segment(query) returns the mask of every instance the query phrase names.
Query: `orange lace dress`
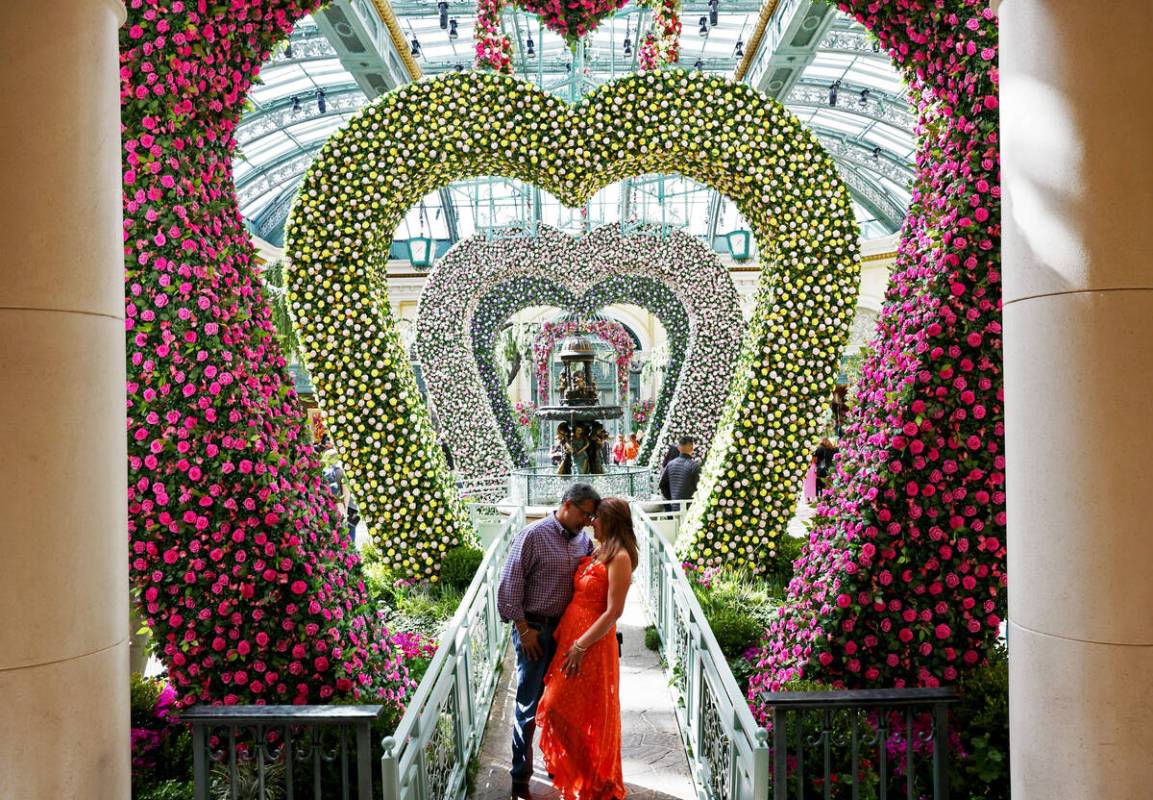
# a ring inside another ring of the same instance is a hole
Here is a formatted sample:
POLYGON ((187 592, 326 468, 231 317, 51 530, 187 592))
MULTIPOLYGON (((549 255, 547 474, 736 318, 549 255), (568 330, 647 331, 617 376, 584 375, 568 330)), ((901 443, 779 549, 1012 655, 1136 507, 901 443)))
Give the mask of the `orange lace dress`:
POLYGON ((540 747, 554 784, 565 800, 613 800, 626 797, 621 764, 621 729, 619 687, 619 654, 614 626, 587 651, 578 674, 569 676, 562 670, 565 657, 571 645, 607 608, 608 584, 607 568, 592 555, 582 560, 574 577, 574 596, 555 632, 557 651, 545 679, 545 689, 538 706, 536 721, 541 735, 540 747))

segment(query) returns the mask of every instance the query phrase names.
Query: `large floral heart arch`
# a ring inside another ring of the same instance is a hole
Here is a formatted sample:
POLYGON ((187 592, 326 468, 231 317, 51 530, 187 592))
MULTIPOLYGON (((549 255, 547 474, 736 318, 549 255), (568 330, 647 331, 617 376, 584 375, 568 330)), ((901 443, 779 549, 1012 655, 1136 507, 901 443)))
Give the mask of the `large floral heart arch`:
MULTIPOLYGON (((652 279, 622 274, 609 277, 578 298, 562 286, 546 279, 521 277, 498 285, 480 300, 472 321, 472 348, 476 364, 514 464, 528 466, 534 463, 522 437, 521 424, 511 402, 504 374, 495 359, 498 331, 515 313, 532 306, 552 306, 582 317, 590 317, 601 309, 616 304, 630 304, 646 309, 660 321, 667 334, 667 358, 660 392, 650 418, 650 430, 659 432, 663 425, 689 344, 690 324, 680 299, 664 284, 652 279)), ((646 438, 637 459, 646 464, 657 436, 646 438)), ((534 344, 534 361, 537 346, 545 343, 537 340, 534 344)), ((727 387, 721 388, 721 404, 727 387)), ((540 364, 533 362, 532 368, 535 372, 540 364)), ((738 350, 740 336, 734 338, 738 350)), ((562 326, 553 326, 552 331, 560 330, 562 326)), ((711 428, 716 428, 714 415, 711 428)))
MULTIPOLYGON (((442 423, 446 440, 455 456, 457 470, 467 478, 506 475, 516 461, 510 449, 502 447, 501 405, 494 408, 470 340, 474 319, 487 292, 519 277, 542 276, 561 291, 549 295, 568 299, 570 307, 588 306, 588 295, 620 275, 658 283, 674 293, 689 322, 686 363, 672 387, 671 404, 657 439, 662 443, 679 434, 694 434, 706 449, 711 440, 727 394, 743 330, 738 295, 724 266, 710 249, 690 235, 674 231, 666 236, 623 235, 619 225, 608 225, 578 239, 543 225, 534 236, 489 241, 481 235, 461 242, 445 255, 426 283, 421 298, 416 341, 429 392, 442 423)), ((618 282, 616 291, 597 293, 605 301, 647 303, 637 280, 618 282)))
POLYGON ((455 74, 403 88, 369 105, 327 143, 303 181, 289 224, 290 298, 318 396, 382 550, 395 566, 413 573, 433 572, 447 543, 467 536, 468 524, 389 311, 384 270, 392 233, 409 207, 433 190, 469 176, 500 175, 536 184, 570 206, 578 206, 609 183, 648 172, 678 173, 730 196, 755 231, 765 265, 758 299, 689 523, 687 556, 706 562, 763 565, 789 518, 823 399, 830 390, 851 317, 859 273, 856 227, 848 194, 820 143, 781 106, 750 89, 718 77, 670 70, 626 77, 600 87, 573 107, 526 82, 494 74, 455 74))

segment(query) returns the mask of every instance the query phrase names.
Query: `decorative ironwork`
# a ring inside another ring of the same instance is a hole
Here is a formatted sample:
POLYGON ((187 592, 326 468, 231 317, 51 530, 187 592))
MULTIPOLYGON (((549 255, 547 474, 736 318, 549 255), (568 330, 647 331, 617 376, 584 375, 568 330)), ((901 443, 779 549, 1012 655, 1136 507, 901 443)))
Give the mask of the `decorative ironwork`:
POLYGON ((451 792, 453 772, 459 761, 457 734, 457 701, 455 693, 450 692, 444 707, 437 716, 432 737, 424 747, 423 769, 424 791, 421 797, 430 800, 448 800, 456 795, 451 792))
POLYGON ((731 780, 733 754, 731 741, 721 719, 715 695, 708 681, 704 681, 702 686, 701 757, 707 767, 708 782, 707 786, 711 797, 717 800, 731 800, 733 796, 731 780))
POLYGON ((206 800, 210 797, 252 797, 261 799, 336 796, 366 800, 373 798, 371 727, 384 707, 375 706, 222 706, 194 707, 182 713, 182 719, 192 727, 194 795, 197 800, 206 800))
POLYGON ((542 467, 514 469, 510 476, 513 502, 530 506, 548 505, 559 502, 570 485, 575 482, 589 483, 603 496, 623 497, 628 499, 647 497, 652 494, 652 473, 647 466, 624 467, 611 465, 604 474, 557 475, 552 467, 542 467))
POLYGON ((437 651, 393 735, 383 740, 382 775, 384 800, 435 800, 464 797, 467 777, 465 767, 480 748, 485 724, 495 695, 497 667, 509 642, 510 630, 495 613, 499 574, 514 536, 524 525, 523 509, 516 509, 497 533, 443 637, 437 651))

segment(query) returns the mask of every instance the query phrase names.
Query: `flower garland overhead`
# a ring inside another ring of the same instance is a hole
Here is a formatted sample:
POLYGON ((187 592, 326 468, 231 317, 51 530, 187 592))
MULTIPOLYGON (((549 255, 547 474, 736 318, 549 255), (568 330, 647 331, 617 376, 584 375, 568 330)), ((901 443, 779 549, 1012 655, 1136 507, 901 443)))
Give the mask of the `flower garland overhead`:
POLYGON ((356 553, 323 483, 281 355, 231 181, 236 128, 248 88, 273 47, 316 2, 238 0, 230 4, 160 0, 130 0, 120 43, 126 303, 130 572, 132 590, 181 702, 316 703, 337 697, 400 702, 406 690, 407 675, 367 600, 356 553))
MULTIPOLYGON (((669 342, 670 356, 661 393, 653 417, 658 429, 668 410, 690 340, 690 322, 682 303, 673 291, 661 281, 631 275, 613 275, 598 283, 578 299, 569 291, 547 279, 522 277, 499 284, 482 297, 476 307, 472 322, 472 339, 475 363, 514 464, 522 467, 532 465, 533 461, 516 430, 507 390, 496 366, 494 355, 496 332, 512 315, 529 306, 551 305, 587 316, 616 303, 634 304, 651 312, 664 326, 669 342)), ((472 378, 471 374, 449 373, 437 385, 437 394, 451 395, 459 390, 455 383, 472 378)), ((721 352, 712 356, 718 364, 732 363, 738 344, 737 332, 733 331, 727 340, 731 342, 727 359, 721 352)), ((706 392, 700 399, 712 398, 714 404, 713 423, 723 400, 723 391, 706 392)), ((444 343, 457 334, 454 330, 427 334, 433 342, 444 343)), ((446 281, 438 284, 457 296, 461 288, 471 284, 446 281)), ((698 348, 710 352, 715 352, 706 330, 700 337, 698 348)), ((451 302, 443 296, 430 293, 428 302, 440 304, 451 302)), ((467 436, 451 435, 452 441, 467 445, 467 436)), ((693 430, 711 432, 711 425, 703 424, 693 430)), ((699 414, 703 418, 710 416, 707 408, 699 414)), ((439 352, 439 347, 431 345, 430 352, 439 352)), ((475 280, 475 274, 469 274, 468 281, 475 280)))
POLYGON ((760 660, 765 672, 751 680, 750 701, 761 710, 759 694, 801 676, 851 686, 930 686, 954 682, 963 671, 984 662, 1005 615, 1005 483, 1000 294, 1000 214, 996 18, 983 1, 945 0, 927 8, 906 2, 874 3, 840 2, 873 32, 903 70, 920 114, 920 145, 911 208, 903 232, 896 268, 858 386, 855 407, 841 444, 833 490, 818 510, 827 520, 815 528, 797 566, 788 601, 764 645, 760 660))
POLYGON ((504 74, 512 74, 512 47, 510 38, 504 33, 501 18, 502 3, 498 0, 478 0, 477 13, 475 28, 475 64, 478 69, 487 69, 504 74))
POLYGON ((810 132, 776 102, 722 77, 662 69, 603 84, 573 106, 527 82, 492 73, 455 73, 401 88, 370 103, 326 143, 303 180, 288 228, 290 300, 312 376, 364 512, 384 550, 398 565, 429 564, 432 569, 443 540, 463 535, 467 521, 438 447, 388 307, 385 268, 392 233, 410 207, 429 192, 472 174, 501 175, 535 184, 575 208, 605 185, 639 173, 676 173, 716 188, 731 198, 757 235, 766 268, 727 403, 703 469, 699 494, 683 534, 689 559, 759 568, 790 517, 821 407, 832 386, 854 306, 859 275, 858 234, 849 195, 828 155, 810 132))
POLYGON ((641 4, 651 9, 652 13, 651 29, 646 34, 638 53, 638 62, 641 70, 646 71, 678 63, 680 59, 680 35, 683 27, 680 18, 681 4, 680 0, 641 0, 641 4))
POLYGON ((629 369, 635 350, 635 343, 625 327, 616 320, 565 320, 544 322, 533 343, 533 368, 537 383, 538 396, 545 402, 550 402, 550 370, 553 352, 558 341, 572 335, 585 334, 595 336, 608 344, 613 349, 617 378, 617 391, 620 402, 625 402, 628 394, 629 369))
POLYGON ((480 477, 506 473, 512 466, 530 463, 517 439, 506 435, 512 423, 506 388, 494 380, 493 339, 496 330, 516 311, 534 305, 562 305, 584 314, 614 303, 632 303, 647 308, 665 324, 672 356, 662 393, 671 437, 690 432, 706 443, 712 439, 738 352, 742 325, 738 296, 727 271, 712 250, 689 235, 675 231, 663 239, 645 235, 624 236, 618 224, 596 228, 586 237, 574 238, 543 225, 536 236, 489 241, 479 236, 460 242, 442 259, 424 286, 417 323, 417 348, 439 418, 453 420, 444 430, 462 477, 480 477), (509 453, 492 446, 503 429, 509 453), (482 412, 486 387, 495 418, 482 412), (472 317, 472 347, 468 341, 468 317, 472 317), (677 393, 682 384, 690 389, 677 393))

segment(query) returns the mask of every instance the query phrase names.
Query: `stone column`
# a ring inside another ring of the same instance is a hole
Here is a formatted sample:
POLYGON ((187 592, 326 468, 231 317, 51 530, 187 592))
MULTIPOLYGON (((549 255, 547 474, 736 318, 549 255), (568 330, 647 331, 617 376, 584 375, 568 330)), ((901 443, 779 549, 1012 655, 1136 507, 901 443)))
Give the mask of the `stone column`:
POLYGON ((1008 472, 1010 703, 1014 800, 1147 799, 1153 786, 1153 314, 1153 84, 1147 79, 1153 65, 1153 15, 1148 2, 1086 3, 1076 0, 1006 0, 1000 8, 1004 190, 1005 356, 1008 472))
POLYGON ((113 0, 22 0, 3 4, 0 23, 0 445, 0 798, 73 798, 126 800, 129 796, 125 372, 118 56, 118 29, 124 20, 124 5, 113 0))

